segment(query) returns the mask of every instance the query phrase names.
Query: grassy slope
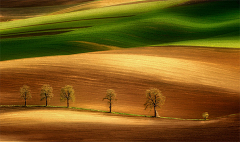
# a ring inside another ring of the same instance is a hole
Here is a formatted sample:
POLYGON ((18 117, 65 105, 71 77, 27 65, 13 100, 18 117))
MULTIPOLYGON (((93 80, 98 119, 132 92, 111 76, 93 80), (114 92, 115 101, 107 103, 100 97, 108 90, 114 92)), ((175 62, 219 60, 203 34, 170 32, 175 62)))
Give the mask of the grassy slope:
POLYGON ((240 41, 239 36, 235 36, 231 37, 218 37, 212 38, 200 39, 194 40, 180 41, 176 42, 168 43, 153 45, 151 46, 170 46, 168 45, 177 46, 197 46, 210 47, 214 47, 231 48, 240 48, 240 41))
MULTIPOLYGON (((154 2, 131 5, 126 5, 110 7, 56 15, 32 18, 19 21, 6 22, 1 24, 1 31, 2 37, 13 35, 17 36, 26 34, 39 33, 58 31, 65 31, 65 33, 45 36, 36 36, 17 38, 13 38, 1 39, 1 60, 5 60, 32 57, 58 55, 88 52, 108 49, 97 48, 96 50, 94 46, 71 41, 84 41, 113 46, 126 48, 155 45, 169 45, 174 44, 185 45, 185 44, 193 46, 202 43, 206 43, 218 42, 219 38, 226 41, 225 44, 226 47, 237 47, 239 34, 239 12, 238 1, 233 1, 229 2, 223 1, 203 3, 193 5, 173 6, 184 1, 169 1, 154 2), (87 28, 80 28, 78 27, 92 26, 87 28), (235 44, 231 44, 228 40, 235 42, 235 44), (75 28, 76 29, 67 29, 67 28, 75 28), (59 28, 64 28, 66 29, 57 29, 59 28)), ((219 43, 214 45, 222 47, 219 43)))
POLYGON ((183 15, 188 15, 189 21, 190 21, 197 18, 199 27, 201 27, 201 30, 207 30, 211 31, 211 30, 215 32, 214 29, 219 28, 220 30, 220 24, 218 23, 221 23, 223 29, 222 30, 223 32, 218 34, 214 34, 214 36, 208 36, 197 39, 186 40, 169 43, 165 43, 157 45, 158 46, 171 45, 177 45, 198 46, 219 47, 229 47, 240 48, 239 31, 239 10, 238 1, 234 0, 230 2, 213 2, 208 4, 208 5, 203 4, 199 4, 199 6, 196 6, 192 7, 188 6, 171 9, 167 9, 166 12, 168 11, 175 12, 175 13, 180 12, 182 16, 183 15), (234 27, 234 23, 238 23, 238 27, 236 24, 234 27), (200 5, 204 5, 204 8, 200 6, 200 5))
MULTIPOLYGON (((0 105, 0 108, 27 108, 25 109, 31 108, 35 109, 40 108, 66 108, 66 110, 72 109, 75 110, 81 110, 85 111, 96 112, 109 113, 109 111, 98 110, 94 109, 81 108, 75 107, 71 107, 67 108, 66 106, 47 106, 47 107, 44 105, 27 105, 26 107, 22 105, 0 105)), ((201 121, 212 120, 216 119, 225 118, 227 117, 239 115, 240 113, 235 113, 237 114, 231 114, 227 115, 214 118, 208 119, 204 120, 206 119, 193 119, 189 118, 187 119, 171 117, 159 117, 157 118, 168 119, 180 120, 195 121, 201 121)), ((142 117, 155 117, 153 116, 145 115, 133 114, 117 112, 111 112, 112 114, 123 115, 135 116, 142 117)))

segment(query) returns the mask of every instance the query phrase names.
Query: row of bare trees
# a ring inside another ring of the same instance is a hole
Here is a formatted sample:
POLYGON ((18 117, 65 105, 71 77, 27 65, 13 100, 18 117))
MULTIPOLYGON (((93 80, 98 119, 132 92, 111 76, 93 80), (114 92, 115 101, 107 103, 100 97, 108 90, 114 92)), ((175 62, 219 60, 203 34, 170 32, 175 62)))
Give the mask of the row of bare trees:
MULTIPOLYGON (((162 95, 161 91, 159 89, 155 88, 150 88, 152 89, 146 90, 146 102, 144 105, 146 110, 149 106, 150 110, 153 108, 154 108, 154 116, 157 117, 158 115, 157 111, 156 109, 161 107, 164 104, 166 97, 162 95)), ((67 99, 67 107, 69 107, 69 102, 71 99, 74 103, 75 97, 73 86, 67 85, 66 86, 61 88, 60 98, 60 102, 61 101, 65 102, 67 99)), ((51 86, 47 84, 46 84, 42 86, 40 94, 40 99, 41 101, 44 100, 46 101, 46 107, 48 104, 48 100, 49 100, 54 96, 53 94, 53 90, 51 86)), ((112 110, 112 106, 113 102, 117 100, 116 98, 116 94, 115 90, 111 89, 108 89, 106 95, 103 99, 103 100, 107 99, 109 104, 109 111, 111 114, 112 110)), ((24 86, 20 88, 20 95, 25 101, 25 107, 26 105, 26 100, 30 99, 32 98, 31 93, 30 87, 26 85, 22 85, 24 86)))
MULTIPOLYGON (((61 88, 60 99, 60 101, 64 101, 63 102, 67 100, 67 107, 69 107, 69 100, 72 100, 74 103, 75 98, 74 91, 73 87, 69 85, 65 85, 67 86, 61 88)), ((46 102, 46 107, 48 104, 48 100, 49 100, 54 96, 53 93, 53 89, 50 85, 46 84, 42 86, 40 94, 40 101, 45 100, 46 102)), ((26 85, 22 85, 24 86, 20 88, 20 93, 21 99, 22 97, 25 101, 25 107, 26 105, 26 100, 30 99, 32 98, 31 93, 30 87, 26 85)))

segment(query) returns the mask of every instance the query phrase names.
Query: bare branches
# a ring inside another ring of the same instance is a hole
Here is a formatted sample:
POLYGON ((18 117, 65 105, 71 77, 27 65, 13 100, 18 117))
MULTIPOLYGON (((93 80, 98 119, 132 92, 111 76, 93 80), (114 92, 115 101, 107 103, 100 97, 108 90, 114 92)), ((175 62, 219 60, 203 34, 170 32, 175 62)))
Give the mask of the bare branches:
POLYGON ((22 85, 24 86, 20 88, 20 97, 26 100, 27 99, 31 99, 32 98, 31 93, 30 87, 26 85, 22 85))
MULTIPOLYGON (((157 113, 156 108, 159 107, 159 108, 164 104, 166 97, 162 95, 161 91, 158 90, 160 89, 153 88, 146 90, 146 101, 144 105, 145 107, 145 109, 150 108, 150 111, 153 107, 155 112, 155 118, 157 113)), ((69 100, 75 101, 75 92, 73 88, 73 86, 67 85, 61 88, 60 98, 60 101, 64 101, 63 102, 67 100, 67 107, 69 107, 69 100)), ((46 84, 42 86, 40 96, 41 97, 40 99, 41 101, 45 99, 46 101, 46 107, 47 105, 47 101, 51 99, 53 96, 53 91, 52 87, 48 84, 46 84)), ((102 101, 106 99, 109 105, 110 112, 111 114, 111 110, 113 102, 117 100, 115 90, 111 89, 108 89, 106 93, 106 95, 102 100, 102 101)), ((23 85, 24 86, 20 88, 20 92, 21 98, 23 98, 25 101, 25 107, 26 105, 26 100, 31 98, 32 97, 30 91, 29 86, 23 85)), ((206 120, 207 116, 207 114, 205 117, 206 120)))
POLYGON ((116 95, 115 90, 111 89, 108 89, 106 95, 103 99, 103 100, 107 99, 109 104, 110 104, 109 109, 110 107, 110 114, 111 112, 111 106, 114 100, 116 101, 117 99, 116 100, 116 95))
POLYGON ((115 90, 111 89, 108 89, 106 94, 105 98, 102 99, 105 100, 105 99, 109 100, 109 102, 112 100, 116 100, 115 97, 116 99, 116 95, 115 90))
POLYGON ((60 101, 64 101, 63 102, 67 100, 67 107, 69 107, 69 100, 72 100, 74 103, 75 99, 75 95, 74 94, 75 92, 72 86, 68 85, 64 86, 66 87, 62 87, 60 95, 60 101))
POLYGON ((146 110, 149 106, 150 110, 153 108, 154 108, 155 114, 155 118, 156 116, 156 107, 160 107, 158 108, 162 107, 160 106, 164 104, 166 97, 162 95, 161 91, 159 89, 155 88, 150 88, 152 89, 146 90, 146 99, 147 99, 145 104, 144 105, 146 110))
POLYGON ((47 105, 47 100, 50 100, 53 96, 53 92, 52 94, 53 90, 52 87, 48 84, 46 84, 42 86, 40 95, 41 99, 40 98, 41 101, 45 99, 46 99, 46 107, 47 105))
POLYGON ((26 105, 26 101, 27 99, 31 99, 32 98, 31 93, 30 87, 26 85, 22 85, 24 86, 20 88, 20 97, 24 99, 25 101, 25 107, 26 105))

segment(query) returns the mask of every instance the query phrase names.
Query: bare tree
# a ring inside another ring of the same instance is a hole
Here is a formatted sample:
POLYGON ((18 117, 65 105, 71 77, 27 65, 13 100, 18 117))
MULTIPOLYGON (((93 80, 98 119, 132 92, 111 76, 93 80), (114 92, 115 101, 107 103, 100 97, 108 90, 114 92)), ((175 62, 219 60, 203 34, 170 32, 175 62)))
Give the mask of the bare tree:
POLYGON ((52 87, 48 84, 46 84, 42 86, 41 91, 41 95, 40 93, 41 100, 40 98, 41 101, 45 99, 46 101, 46 107, 47 105, 47 101, 50 100, 53 96, 53 92, 52 94, 53 90, 52 87))
POLYGON ((111 112, 112 104, 114 100, 118 100, 116 99, 116 95, 115 90, 111 89, 108 89, 106 95, 105 99, 104 97, 103 100, 107 99, 109 104, 110 114, 111 112))
POLYGON ((24 99, 25 101, 25 107, 26 105, 26 101, 27 99, 31 99, 32 98, 31 93, 30 87, 26 85, 22 85, 24 86, 20 88, 20 97, 24 99))
POLYGON ((159 107, 160 109, 160 106, 164 104, 166 97, 162 95, 161 91, 160 90, 156 88, 151 88, 153 89, 146 90, 146 99, 147 99, 145 104, 144 105, 146 110, 149 106, 151 111, 152 108, 154 108, 154 117, 157 117, 157 112, 156 108, 159 107))
POLYGON ((66 87, 62 87, 60 97, 60 101, 61 101, 65 102, 63 101, 67 100, 67 107, 69 107, 69 100, 72 100, 74 103, 75 98, 74 91, 73 87, 69 85, 64 86, 66 87))

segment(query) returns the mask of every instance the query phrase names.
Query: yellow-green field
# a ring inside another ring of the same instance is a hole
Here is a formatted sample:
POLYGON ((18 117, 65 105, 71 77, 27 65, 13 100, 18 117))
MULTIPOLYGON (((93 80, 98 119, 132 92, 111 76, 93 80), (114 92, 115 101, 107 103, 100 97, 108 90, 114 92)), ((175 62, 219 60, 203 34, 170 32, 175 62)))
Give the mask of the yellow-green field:
POLYGON ((239 12, 238 1, 214 1, 192 4, 186 4, 187 0, 148 1, 148 2, 138 1, 134 3, 126 0, 126 1, 113 4, 111 2, 108 7, 106 3, 98 7, 93 7, 86 10, 81 10, 81 8, 94 2, 89 2, 72 6, 78 9, 72 10, 71 6, 67 11, 52 15, 52 14, 19 20, 4 22, 1 23, 0 31, 1 37, 1 60, 6 60, 45 56, 73 54, 103 50, 110 50, 107 48, 99 49, 94 47, 93 44, 100 44, 104 46, 112 46, 120 48, 124 48, 139 47, 157 45, 176 45, 199 46, 239 48, 239 12), (79 41, 84 42, 84 44, 77 42, 79 41))

